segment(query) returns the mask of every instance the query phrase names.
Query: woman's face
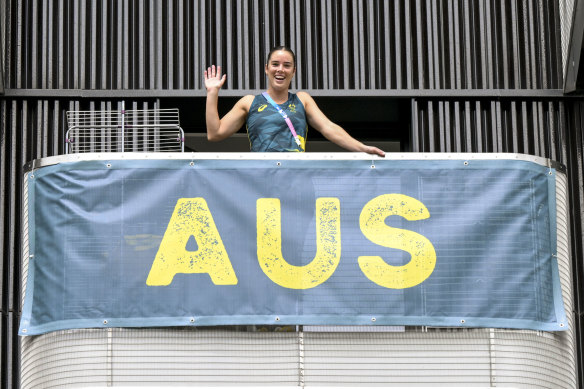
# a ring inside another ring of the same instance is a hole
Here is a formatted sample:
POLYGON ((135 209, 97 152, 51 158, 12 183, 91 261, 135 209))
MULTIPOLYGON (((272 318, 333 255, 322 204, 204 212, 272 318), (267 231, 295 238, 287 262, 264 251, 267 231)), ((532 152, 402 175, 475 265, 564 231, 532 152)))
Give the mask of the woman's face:
POLYGON ((295 73, 295 69, 294 60, 292 54, 287 51, 281 50, 273 52, 268 62, 265 67, 265 72, 268 77, 268 84, 275 89, 288 89, 291 81, 295 73))

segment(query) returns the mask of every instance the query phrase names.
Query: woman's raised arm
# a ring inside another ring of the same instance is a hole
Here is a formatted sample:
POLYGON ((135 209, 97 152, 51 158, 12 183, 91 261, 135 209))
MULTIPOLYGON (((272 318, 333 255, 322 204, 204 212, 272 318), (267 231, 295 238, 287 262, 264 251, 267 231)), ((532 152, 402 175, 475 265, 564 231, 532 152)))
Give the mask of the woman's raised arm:
POLYGON ((242 97, 227 114, 223 118, 219 118, 218 107, 218 94, 226 79, 226 74, 221 77, 221 67, 213 65, 204 72, 205 86, 207 90, 206 115, 207 137, 209 141, 218 141, 227 138, 235 133, 243 126, 254 97, 250 95, 242 97))

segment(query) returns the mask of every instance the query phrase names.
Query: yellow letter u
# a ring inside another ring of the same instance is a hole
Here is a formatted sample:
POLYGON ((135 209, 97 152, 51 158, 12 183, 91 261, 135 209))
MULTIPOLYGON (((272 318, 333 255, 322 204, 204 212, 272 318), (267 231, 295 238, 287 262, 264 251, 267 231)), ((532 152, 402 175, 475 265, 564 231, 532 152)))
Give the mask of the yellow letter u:
POLYGON ((316 255, 312 262, 303 266, 290 265, 283 257, 282 253, 280 200, 276 198, 263 198, 257 200, 257 254, 260 267, 271 280, 282 287, 293 289, 307 289, 315 287, 326 281, 334 272, 339 264, 341 253, 340 218, 340 201, 336 198, 317 198, 316 203, 316 240, 317 246, 316 255))

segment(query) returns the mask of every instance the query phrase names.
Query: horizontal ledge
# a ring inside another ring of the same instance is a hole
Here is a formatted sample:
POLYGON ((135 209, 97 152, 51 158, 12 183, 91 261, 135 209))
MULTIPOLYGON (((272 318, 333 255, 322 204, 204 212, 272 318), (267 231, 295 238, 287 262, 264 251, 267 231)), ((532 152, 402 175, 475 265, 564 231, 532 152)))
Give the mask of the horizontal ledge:
MULTIPOLYGON (((398 98, 431 98, 435 97, 446 98, 499 98, 535 98, 582 97, 580 96, 567 95, 560 89, 382 89, 306 89, 311 95, 319 97, 375 97, 398 98)), ((5 89, 4 97, 63 98, 97 98, 101 99, 116 98, 142 98, 146 99, 169 98, 183 98, 206 97, 206 91, 195 89, 134 89, 98 90, 76 89, 5 89)), ((239 97, 249 94, 255 95, 264 91, 259 89, 221 90, 220 95, 224 97, 239 97)))
POLYGON ((59 163, 102 160, 110 161, 115 160, 187 160, 191 161, 198 160, 256 160, 364 160, 369 161, 384 160, 517 160, 530 162, 555 168, 562 172, 566 169, 557 162, 546 158, 525 154, 509 153, 386 153, 385 158, 357 152, 323 153, 283 153, 279 152, 271 153, 258 153, 254 152, 236 153, 174 152, 167 153, 163 152, 152 152, 148 153, 140 152, 115 152, 111 153, 105 152, 98 153, 85 153, 61 155, 37 159, 26 163, 23 169, 27 172, 42 167, 59 163))

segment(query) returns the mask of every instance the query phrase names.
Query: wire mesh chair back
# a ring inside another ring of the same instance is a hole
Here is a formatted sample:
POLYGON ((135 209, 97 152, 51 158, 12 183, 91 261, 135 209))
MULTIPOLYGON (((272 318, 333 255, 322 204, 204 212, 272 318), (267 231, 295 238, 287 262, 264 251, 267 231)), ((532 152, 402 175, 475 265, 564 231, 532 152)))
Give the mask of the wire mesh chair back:
POLYGON ((66 154, 77 153, 100 152, 180 152, 184 151, 184 132, 180 126, 178 109, 121 110, 66 111, 68 130, 66 134, 66 154))

